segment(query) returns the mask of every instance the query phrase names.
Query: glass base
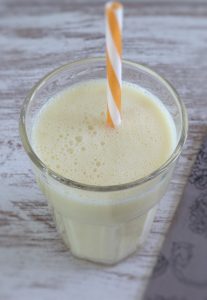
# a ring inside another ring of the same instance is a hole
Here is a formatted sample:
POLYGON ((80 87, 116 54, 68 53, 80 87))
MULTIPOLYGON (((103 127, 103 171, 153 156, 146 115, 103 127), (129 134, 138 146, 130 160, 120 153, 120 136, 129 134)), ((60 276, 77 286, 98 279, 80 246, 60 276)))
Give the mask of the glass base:
POLYGON ((52 209, 56 226, 68 248, 70 248, 72 254, 76 257, 94 262, 106 264, 115 264, 127 257, 136 251, 137 248, 143 244, 150 230, 157 207, 155 206, 146 214, 124 223, 107 226, 108 225, 92 224, 77 222, 69 217, 64 216, 58 212, 52 209))

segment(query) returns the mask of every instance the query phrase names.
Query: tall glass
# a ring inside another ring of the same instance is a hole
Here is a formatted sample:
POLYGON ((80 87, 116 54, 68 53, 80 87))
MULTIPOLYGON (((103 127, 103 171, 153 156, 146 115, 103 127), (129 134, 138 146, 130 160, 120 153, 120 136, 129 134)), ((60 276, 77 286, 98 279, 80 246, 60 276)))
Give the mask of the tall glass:
POLYGON ((173 169, 183 147, 187 133, 187 115, 183 104, 176 92, 169 83, 156 73, 147 67, 130 61, 123 61, 123 80, 138 85, 152 93, 161 100, 173 118, 176 127, 177 139, 176 147, 167 161, 158 169, 149 175, 135 181, 117 185, 104 186, 88 185, 65 178, 47 167, 36 154, 31 143, 31 134, 34 121, 42 106, 53 96, 74 84, 89 80, 105 78, 106 74, 105 58, 91 58, 67 64, 55 70, 43 78, 31 91, 23 104, 20 117, 20 134, 24 148, 31 160, 38 185, 45 195, 52 210, 56 225, 66 244, 75 256, 97 262, 109 264, 116 263, 134 252, 144 241, 151 227, 158 203, 165 193, 172 174, 173 169))

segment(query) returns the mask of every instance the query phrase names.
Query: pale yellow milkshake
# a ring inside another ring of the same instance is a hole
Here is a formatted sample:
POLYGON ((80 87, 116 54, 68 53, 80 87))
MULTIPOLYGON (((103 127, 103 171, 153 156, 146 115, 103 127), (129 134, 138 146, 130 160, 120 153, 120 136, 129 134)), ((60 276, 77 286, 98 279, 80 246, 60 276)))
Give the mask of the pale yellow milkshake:
POLYGON ((145 91, 132 84, 123 84, 122 108, 122 124, 118 129, 114 129, 106 127, 106 82, 103 80, 98 80, 76 85, 60 93, 48 102, 41 110, 36 120, 33 130, 33 145, 37 154, 45 163, 50 168, 61 175, 72 180, 88 184, 97 185, 114 185, 129 182, 145 176, 149 174, 158 168, 167 160, 174 149, 176 141, 176 133, 173 121, 163 104, 157 99, 145 91))
MULTIPOLYGON (((117 185, 131 182, 148 175, 165 163, 172 153, 176 145, 176 131, 174 121, 165 107, 160 100, 145 90, 133 84, 123 83, 122 94, 122 122, 120 128, 114 129, 106 127, 106 80, 94 80, 74 85, 51 98, 40 110, 35 120, 32 131, 32 145, 35 152, 48 168, 64 177, 83 184, 103 186, 117 185)), ((70 191, 49 178, 46 185, 37 172, 37 180, 43 191, 47 195, 54 213, 58 227, 62 234, 65 241, 76 256, 100 262, 109 263, 116 262, 133 252, 138 245, 142 243, 151 226, 156 208, 154 199, 162 197, 171 174, 169 174, 159 182, 155 180, 149 183, 147 189, 142 194, 142 188, 137 192, 133 190, 123 190, 123 201, 116 200, 116 193, 106 193, 105 200, 103 195, 100 201, 98 191, 90 199, 90 191, 70 191), (88 192, 87 201, 83 199, 88 192), (135 214, 139 210, 139 217, 135 214)))

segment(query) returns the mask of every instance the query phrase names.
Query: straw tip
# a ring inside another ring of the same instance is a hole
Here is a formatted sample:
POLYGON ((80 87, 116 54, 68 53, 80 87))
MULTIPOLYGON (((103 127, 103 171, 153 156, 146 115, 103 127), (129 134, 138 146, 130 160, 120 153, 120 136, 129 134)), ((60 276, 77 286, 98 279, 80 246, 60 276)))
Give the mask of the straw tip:
POLYGON ((105 6, 107 10, 108 9, 111 9, 115 11, 121 9, 123 9, 123 6, 120 2, 116 1, 115 2, 111 1, 112 2, 107 2, 105 6))

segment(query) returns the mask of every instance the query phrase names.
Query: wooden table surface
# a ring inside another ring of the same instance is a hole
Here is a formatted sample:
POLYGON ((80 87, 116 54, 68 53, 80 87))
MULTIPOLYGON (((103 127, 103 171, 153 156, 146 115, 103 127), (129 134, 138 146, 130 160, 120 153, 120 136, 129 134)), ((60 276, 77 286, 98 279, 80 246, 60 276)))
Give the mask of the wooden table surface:
POLYGON ((57 233, 44 197, 36 185, 29 161, 21 145, 18 130, 18 121, 21 104, 29 90, 43 75, 64 63, 81 58, 104 55, 104 2, 100 1, 37 0, 33 1, 21 0, 0 0, 0 179, 0 299, 45 299, 109 300, 114 299, 124 300, 141 299, 153 266, 168 227, 172 219, 196 153, 207 130, 207 93, 206 89, 207 71, 207 1, 125 1, 124 38, 124 58, 147 64, 164 76, 174 85, 187 107, 189 116, 189 135, 181 158, 175 172, 167 194, 161 202, 150 234, 145 245, 137 253, 118 265, 110 267, 98 265, 75 259, 65 247, 57 233))

